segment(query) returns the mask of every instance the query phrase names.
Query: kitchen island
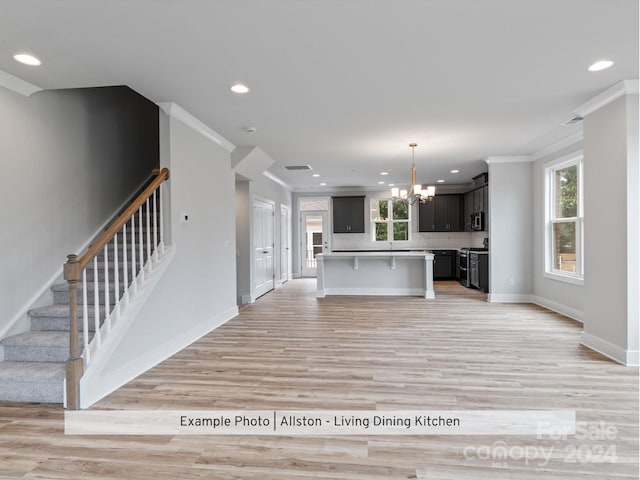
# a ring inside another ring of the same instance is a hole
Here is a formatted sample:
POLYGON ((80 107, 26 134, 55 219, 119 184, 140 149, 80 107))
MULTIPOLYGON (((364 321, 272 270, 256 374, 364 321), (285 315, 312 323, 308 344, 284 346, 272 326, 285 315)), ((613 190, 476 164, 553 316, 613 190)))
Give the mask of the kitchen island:
POLYGON ((356 295, 419 296, 429 299, 435 298, 433 287, 433 261, 434 255, 429 251, 407 251, 381 250, 371 251, 364 250, 360 251, 343 251, 317 255, 317 287, 316 296, 321 298, 327 295, 356 295))

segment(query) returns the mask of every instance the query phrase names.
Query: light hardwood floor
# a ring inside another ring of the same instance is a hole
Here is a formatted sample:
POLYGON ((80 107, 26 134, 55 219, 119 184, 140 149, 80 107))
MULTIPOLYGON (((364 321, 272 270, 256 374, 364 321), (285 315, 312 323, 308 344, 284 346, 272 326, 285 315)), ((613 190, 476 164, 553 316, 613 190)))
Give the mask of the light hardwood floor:
POLYGON ((242 309, 239 316, 100 402, 93 408, 104 409, 508 409, 576 409, 578 421, 596 428, 602 422, 616 429, 615 439, 538 440, 534 437, 454 436, 227 437, 213 436, 63 436, 61 408, 48 405, 0 404, 0 478, 42 479, 311 479, 373 480, 404 479, 603 479, 638 478, 638 370, 617 364, 579 345, 580 324, 534 305, 485 303, 483 294, 463 288, 454 282, 437 282, 435 302, 416 298, 363 297, 329 297, 318 300, 313 297, 314 281, 295 280, 242 309), (616 463, 571 463, 571 459, 587 459, 614 445, 616 463), (505 459, 485 458, 502 444, 511 456, 505 459), (544 467, 532 455, 553 450, 553 457, 544 467), (523 448, 528 447, 529 458, 522 458, 523 448))

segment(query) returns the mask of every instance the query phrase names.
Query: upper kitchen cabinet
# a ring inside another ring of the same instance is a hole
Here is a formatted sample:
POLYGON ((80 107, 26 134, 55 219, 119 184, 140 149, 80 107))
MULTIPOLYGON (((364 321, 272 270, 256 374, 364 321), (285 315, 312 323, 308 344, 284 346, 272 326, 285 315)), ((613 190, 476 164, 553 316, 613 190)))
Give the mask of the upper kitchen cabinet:
POLYGON ((364 211, 365 196, 341 196, 339 197, 332 197, 333 209, 333 233, 365 233, 365 209, 364 211))
POLYGON ((419 205, 419 231, 424 232, 455 232, 464 230, 464 226, 462 221, 463 209, 463 197, 460 195, 436 195, 432 201, 428 201, 419 205))
POLYGON ((488 229, 489 214, 488 195, 488 186, 486 183, 488 180, 488 174, 484 173, 474 178, 475 189, 464 195, 464 208, 463 220, 464 230, 469 232, 473 231, 472 222, 472 214, 477 213, 482 213, 484 221, 483 230, 487 231, 488 229), (484 185, 481 184, 485 181, 484 185))

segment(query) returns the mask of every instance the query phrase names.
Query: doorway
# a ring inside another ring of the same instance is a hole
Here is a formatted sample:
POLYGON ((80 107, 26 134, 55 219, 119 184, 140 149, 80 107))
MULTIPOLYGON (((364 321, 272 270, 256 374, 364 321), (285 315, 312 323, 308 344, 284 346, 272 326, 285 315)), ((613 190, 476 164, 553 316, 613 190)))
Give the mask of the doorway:
POLYGON ((253 295, 254 299, 274 289, 274 204, 263 200, 254 199, 253 204, 253 247, 254 257, 253 282, 254 290, 253 295))
POLYGON ((317 270, 316 255, 328 252, 328 234, 327 230, 328 220, 328 211, 303 211, 301 214, 301 226, 302 252, 301 259, 302 263, 301 268, 301 275, 307 277, 317 276, 317 270))

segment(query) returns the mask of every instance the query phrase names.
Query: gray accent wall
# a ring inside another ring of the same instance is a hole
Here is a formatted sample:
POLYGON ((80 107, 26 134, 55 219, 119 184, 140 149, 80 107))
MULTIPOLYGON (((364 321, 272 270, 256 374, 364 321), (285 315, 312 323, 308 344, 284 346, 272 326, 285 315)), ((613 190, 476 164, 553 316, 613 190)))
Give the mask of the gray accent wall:
POLYGON ((3 170, 0 180, 0 217, 4 225, 0 241, 0 289, 3 293, 0 303, 0 337, 21 314, 60 272, 68 254, 77 253, 119 209, 151 175, 152 169, 158 166, 158 107, 127 87, 115 87, 42 91, 27 98, 0 86, 0 160, 3 170))

